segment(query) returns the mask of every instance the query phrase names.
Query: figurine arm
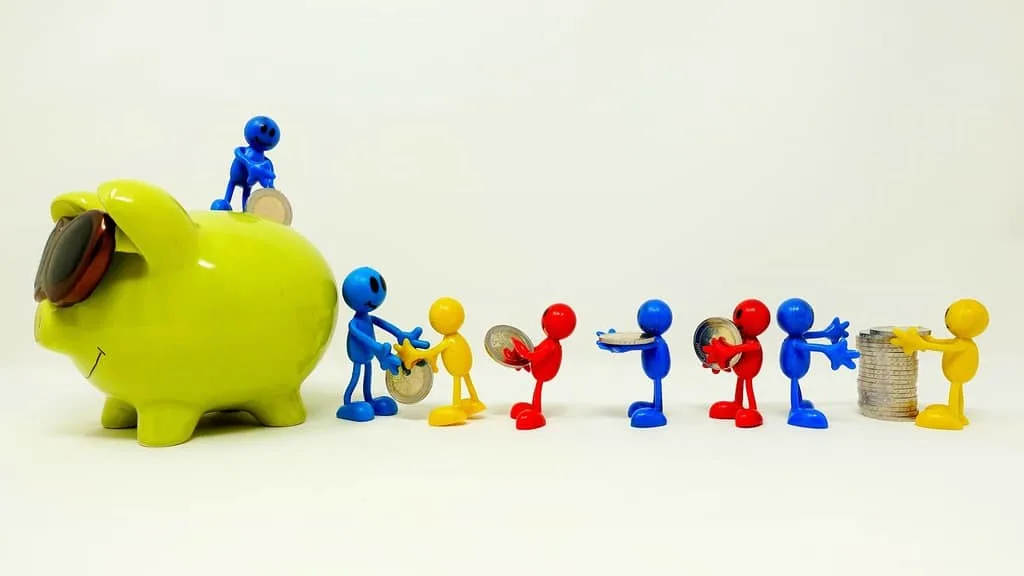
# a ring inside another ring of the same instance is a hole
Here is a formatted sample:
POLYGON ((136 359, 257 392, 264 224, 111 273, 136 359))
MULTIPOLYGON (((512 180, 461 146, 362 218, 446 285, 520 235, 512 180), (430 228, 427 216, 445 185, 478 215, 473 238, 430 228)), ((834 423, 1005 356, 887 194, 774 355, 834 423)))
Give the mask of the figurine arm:
POLYGON ((536 357, 543 357, 543 355, 536 354, 537 350, 531 351, 524 343, 517 339, 513 338, 512 341, 514 348, 516 354, 525 360, 532 363, 536 357))
POLYGON ((236 159, 248 165, 249 161, 245 154, 248 149, 247 147, 236 147, 234 151, 234 155, 236 159))
POLYGON ((965 345, 959 340, 955 338, 945 339, 941 339, 930 336, 921 335, 921 342, 918 347, 922 350, 943 352, 948 351, 959 351, 964 349, 965 345))
POLYGON ((404 334, 398 327, 376 316, 371 315, 370 318, 372 323, 393 336, 393 337, 398 338, 402 337, 404 334))
POLYGON ((365 345, 369 346, 374 349, 378 348, 379 344, 375 339, 372 334, 368 334, 362 331, 357 324, 354 319, 348 325, 350 333, 358 340, 365 345))

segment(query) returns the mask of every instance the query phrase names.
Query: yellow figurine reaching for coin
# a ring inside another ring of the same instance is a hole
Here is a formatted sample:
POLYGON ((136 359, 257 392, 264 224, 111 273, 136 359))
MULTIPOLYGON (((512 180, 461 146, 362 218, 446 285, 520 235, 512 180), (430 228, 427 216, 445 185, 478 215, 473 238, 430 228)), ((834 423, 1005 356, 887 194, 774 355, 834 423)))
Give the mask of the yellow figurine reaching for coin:
POLYGON ((442 340, 434 347, 424 350, 413 348, 407 340, 401 345, 395 345, 396 354, 400 357, 405 367, 410 369, 421 360, 426 360, 434 372, 438 371, 437 358, 440 354, 447 372, 453 377, 453 399, 451 405, 436 408, 429 413, 428 422, 431 426, 448 426, 465 423, 469 417, 486 410, 486 406, 479 400, 470 376, 472 365, 472 354, 469 344, 459 332, 465 320, 465 313, 461 304, 455 299, 445 297, 439 299, 432 304, 429 311, 429 322, 433 329, 443 336, 442 340), (462 398, 462 385, 463 381, 468 389, 469 399, 462 398))
POLYGON ((894 329, 891 343, 902 348, 908 356, 916 351, 942 351, 942 372, 950 384, 948 405, 939 404, 931 405, 918 414, 915 423, 921 427, 948 430, 960 430, 969 423, 964 412, 963 386, 977 374, 979 362, 979 351, 973 339, 985 331, 989 322, 988 310, 979 302, 972 299, 961 299, 951 305, 945 312, 945 325, 954 338, 942 339, 920 334, 916 328, 894 329))

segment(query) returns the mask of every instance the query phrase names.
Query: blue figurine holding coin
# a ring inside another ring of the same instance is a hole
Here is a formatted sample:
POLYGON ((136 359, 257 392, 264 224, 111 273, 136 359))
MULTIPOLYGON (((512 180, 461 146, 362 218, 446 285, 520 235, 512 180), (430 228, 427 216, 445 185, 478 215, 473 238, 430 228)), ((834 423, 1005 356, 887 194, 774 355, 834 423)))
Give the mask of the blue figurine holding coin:
POLYGON ((398 413, 397 404, 393 398, 386 396, 372 397, 372 360, 376 357, 382 369, 398 375, 402 361, 393 351, 391 344, 378 342, 375 337, 375 326, 380 328, 394 337, 400 345, 408 340, 414 348, 429 349, 429 342, 419 338, 422 333, 421 326, 407 332, 370 313, 383 305, 387 291, 387 285, 379 272, 369 267, 361 267, 350 272, 342 282, 342 297, 347 306, 355 313, 348 325, 347 354, 353 365, 352 375, 344 393, 343 404, 337 409, 336 418, 357 422, 366 422, 374 420, 375 416, 392 416, 398 413), (353 401, 352 397, 362 372, 363 382, 363 401, 353 401))
POLYGON ((661 300, 651 299, 642 304, 637 313, 637 322, 642 333, 621 333, 612 328, 606 332, 597 332, 597 345, 600 349, 615 353, 641 351, 641 363, 646 376, 653 381, 653 402, 638 401, 631 404, 627 412, 632 428, 651 428, 665 426, 667 422, 663 408, 662 382, 669 372, 671 363, 669 348, 662 335, 671 327, 673 316, 668 304, 661 300))
POLYGON ((247 146, 237 147, 234 151, 234 158, 230 168, 230 175, 224 197, 214 201, 211 206, 211 210, 230 211, 233 195, 236 188, 242 188, 242 212, 246 210, 250 194, 254 185, 258 183, 264 188, 273 188, 276 175, 272 162, 265 154, 276 147, 280 139, 280 129, 274 120, 265 116, 255 116, 246 123, 243 132, 247 146))

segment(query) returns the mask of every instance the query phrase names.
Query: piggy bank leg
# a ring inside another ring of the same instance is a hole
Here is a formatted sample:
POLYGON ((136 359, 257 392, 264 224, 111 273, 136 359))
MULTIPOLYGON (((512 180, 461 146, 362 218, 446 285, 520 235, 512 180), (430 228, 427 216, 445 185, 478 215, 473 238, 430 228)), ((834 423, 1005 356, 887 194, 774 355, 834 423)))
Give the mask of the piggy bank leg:
POLYGON ((137 413, 134 407, 122 401, 112 398, 107 398, 101 416, 101 424, 104 428, 111 429, 127 429, 136 427, 137 423, 137 413))
POLYGON ((302 424, 306 418, 306 411, 298 391, 286 395, 266 399, 249 404, 244 409, 265 426, 272 427, 288 427, 302 424))
POLYGON ((138 441, 141 445, 149 447, 166 447, 181 444, 189 440, 193 434, 203 411, 191 406, 176 404, 156 404, 138 408, 138 441))

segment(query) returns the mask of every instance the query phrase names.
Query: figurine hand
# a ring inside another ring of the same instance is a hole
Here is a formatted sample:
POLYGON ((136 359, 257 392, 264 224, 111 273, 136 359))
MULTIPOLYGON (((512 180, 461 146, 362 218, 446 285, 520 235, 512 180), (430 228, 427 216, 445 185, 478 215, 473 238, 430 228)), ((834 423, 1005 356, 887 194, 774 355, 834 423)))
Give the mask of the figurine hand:
POLYGON ((379 357, 379 363, 381 368, 394 374, 398 374, 398 370, 402 363, 401 359, 397 356, 393 354, 389 352, 385 357, 379 357))
POLYGON ((376 358, 380 361, 382 361, 387 357, 393 355, 391 351, 392 349, 391 345, 384 343, 378 343, 376 349, 373 353, 376 358))
POLYGON ((713 374, 717 374, 721 372, 721 370, 716 367, 714 367, 710 364, 706 363, 702 363, 702 367, 706 369, 710 369, 711 370, 713 374))
POLYGON ((844 366, 855 370, 856 366, 853 360, 860 357, 859 351, 848 349, 848 342, 844 339, 842 339, 828 347, 827 355, 831 362, 831 366, 832 370, 836 370, 844 366))
POLYGON ((504 348, 502 352, 506 363, 511 365, 515 365, 515 369, 518 371, 524 369, 528 372, 530 372, 530 368, 529 364, 523 365, 525 360, 515 349, 504 348))
POLYGON ((602 337, 603 335, 610 334, 615 334, 616 332, 615 328, 610 328, 607 332, 597 331, 596 334, 598 338, 602 337))
POLYGON ((417 327, 408 332, 401 332, 398 338, 400 342, 407 340, 411 342, 412 346, 419 349, 425 349, 429 348, 429 342, 419 338, 423 331, 422 327, 417 327))
POLYGON ((921 345, 924 341, 917 329, 912 327, 905 329, 893 329, 894 337, 889 341, 892 345, 900 347, 906 355, 910 355, 921 349, 921 345))
POLYGON ((841 321, 839 317, 835 317, 825 330, 823 331, 826 337, 834 344, 840 340, 849 336, 847 329, 850 323, 841 321))
POLYGON ((725 342, 724 338, 716 338, 707 345, 702 348, 706 355, 705 362, 711 365, 719 365, 720 369, 727 372, 730 371, 728 364, 731 359, 735 354, 730 345, 725 342))

